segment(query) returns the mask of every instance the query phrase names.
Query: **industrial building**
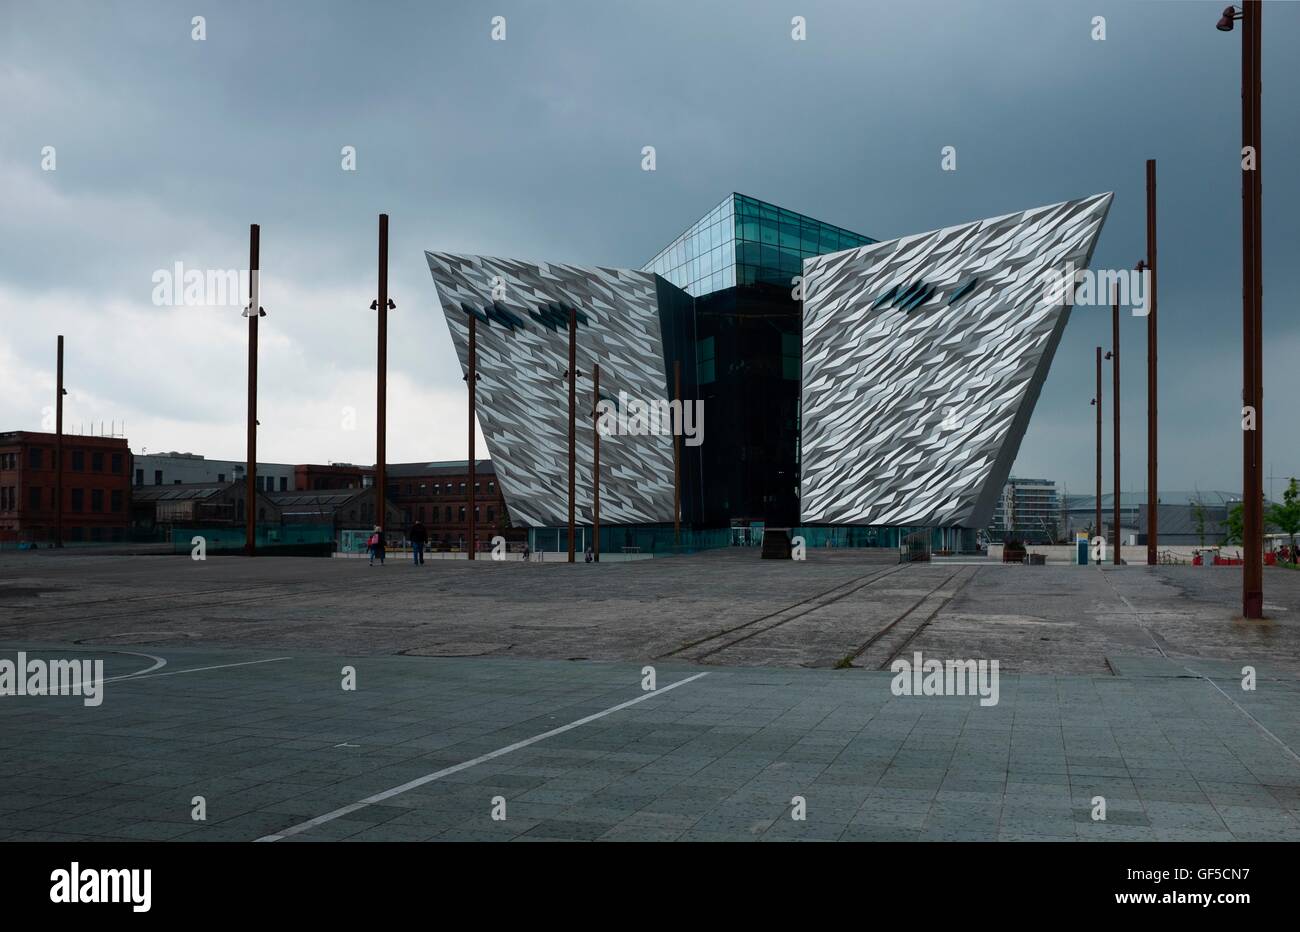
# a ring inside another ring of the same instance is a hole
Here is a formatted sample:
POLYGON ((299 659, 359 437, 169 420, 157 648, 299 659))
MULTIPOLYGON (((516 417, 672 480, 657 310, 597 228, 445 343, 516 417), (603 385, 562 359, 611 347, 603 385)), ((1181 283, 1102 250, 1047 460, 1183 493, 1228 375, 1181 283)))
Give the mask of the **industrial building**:
MULTIPOLYGON (((246 461, 237 461, 209 459, 200 454, 174 452, 154 454, 134 454, 133 483, 135 488, 169 485, 216 484, 231 482, 242 482, 246 480, 246 461)), ((296 490, 294 465, 258 462, 256 480, 260 492, 296 490)))

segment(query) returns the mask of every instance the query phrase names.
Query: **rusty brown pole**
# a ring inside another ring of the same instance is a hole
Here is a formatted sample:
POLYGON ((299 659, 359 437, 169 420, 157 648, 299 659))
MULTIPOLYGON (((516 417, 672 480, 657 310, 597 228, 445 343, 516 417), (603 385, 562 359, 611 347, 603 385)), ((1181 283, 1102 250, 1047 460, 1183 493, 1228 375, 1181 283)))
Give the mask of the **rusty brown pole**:
POLYGON ((1113 550, 1113 564, 1117 566, 1122 564, 1121 551, 1122 543, 1121 530, 1121 468, 1120 435, 1120 344, 1118 284, 1113 287, 1112 330, 1112 355, 1113 465, 1113 533, 1114 537, 1113 550))
POLYGON ((1242 145, 1253 150, 1253 166, 1247 169, 1244 152, 1242 172, 1243 261, 1243 404, 1253 409, 1253 429, 1243 431, 1243 616, 1248 619, 1263 618, 1263 489, 1262 422, 1263 383, 1262 368, 1262 258, 1260 130, 1261 110, 1261 39, 1260 20, 1263 4, 1258 0, 1245 0, 1242 5, 1242 145))
POLYGON ((386 526, 386 427, 387 345, 388 275, 388 256, 389 218, 387 214, 379 214, 378 297, 375 305, 378 315, 377 381, 377 427, 376 474, 375 478, 376 494, 376 524, 381 528, 386 540, 389 530, 386 526))
MULTIPOLYGON (((1102 421, 1103 398, 1102 393, 1102 346, 1097 346, 1095 351, 1096 365, 1096 393, 1095 397, 1096 417, 1096 480, 1094 537, 1101 537, 1104 542, 1105 537, 1102 531, 1102 508, 1101 504, 1102 488, 1102 438, 1103 434, 1102 421)), ((1101 563, 1101 556, 1099 551, 1097 563, 1101 563)))
POLYGON ((468 430, 468 506, 467 510, 469 547, 468 548, 468 559, 474 561, 476 532, 475 510, 476 500, 475 490, 476 474, 476 383, 477 379, 476 364, 476 315, 472 313, 469 315, 468 362, 467 380, 469 393, 468 430))
POLYGON ((1149 309, 1147 319, 1148 365, 1147 372, 1148 418, 1147 508, 1148 514, 1147 565, 1156 565, 1158 561, 1158 396, 1157 265, 1156 208, 1156 161, 1150 158, 1146 163, 1147 253, 1145 268, 1149 274, 1149 309))
POLYGON ((597 362, 593 367, 593 530, 593 560, 598 563, 600 559, 600 435, 599 427, 600 368, 597 362))
POLYGON ((576 330, 577 326, 576 307, 569 306, 568 389, 568 404, 569 414, 568 437, 568 562, 575 563, 575 544, 576 440, 576 330))
POLYGON ((58 335, 57 340, 56 435, 55 460, 56 503, 55 508, 55 547, 63 548, 63 397, 65 393, 64 384, 64 335, 58 335))
POLYGON ((256 476, 258 344, 258 327, 260 316, 260 224, 250 224, 250 262, 249 266, 250 302, 247 312, 249 319, 247 414, 246 510, 246 535, 245 554, 250 557, 256 555, 256 476))
MULTIPOLYGON (((674 496, 674 546, 680 546, 680 515, 681 511, 680 466, 680 438, 678 432, 674 429, 673 434, 674 496)), ((679 407, 681 406, 681 365, 680 360, 674 360, 674 395, 679 407)), ((684 423, 684 417, 681 422, 684 423)))

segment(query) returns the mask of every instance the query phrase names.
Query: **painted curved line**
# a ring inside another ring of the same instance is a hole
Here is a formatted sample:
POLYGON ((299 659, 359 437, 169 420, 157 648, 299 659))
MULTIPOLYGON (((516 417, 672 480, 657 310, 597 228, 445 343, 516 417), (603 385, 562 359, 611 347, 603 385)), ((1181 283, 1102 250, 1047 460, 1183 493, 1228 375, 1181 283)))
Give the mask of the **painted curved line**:
POLYGON ((167 664, 167 660, 158 656, 142 652, 107 649, 111 652, 124 654, 152 659, 156 662, 150 667, 129 674, 108 678, 104 681, 127 679, 151 673, 161 668, 167 664))
POLYGON ((62 647, 49 648, 45 647, 29 648, 5 648, 4 651, 15 650, 34 651, 54 653, 61 651, 65 652, 102 653, 113 653, 141 657, 153 660, 155 664, 144 669, 128 674, 105 678, 102 682, 126 679, 151 673, 165 666, 168 661, 164 658, 149 653, 102 647, 103 648, 77 647, 72 648, 62 647))

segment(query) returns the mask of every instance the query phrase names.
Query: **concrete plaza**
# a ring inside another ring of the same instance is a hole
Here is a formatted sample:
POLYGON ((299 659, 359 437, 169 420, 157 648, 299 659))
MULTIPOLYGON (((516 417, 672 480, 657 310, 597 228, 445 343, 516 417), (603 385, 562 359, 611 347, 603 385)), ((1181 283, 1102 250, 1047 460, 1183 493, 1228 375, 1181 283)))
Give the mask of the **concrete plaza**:
POLYGON ((730 552, 603 566, 447 562, 370 568, 360 561, 9 554, 0 557, 0 659, 97 657, 105 661, 103 704, 88 708, 79 697, 0 697, 0 839, 392 840, 1300 840, 1300 645, 1293 620, 1300 609, 1300 573, 1266 571, 1270 623, 1248 626, 1232 619, 1239 577, 1235 568, 872 564, 855 551, 814 554, 804 563, 761 562, 754 551, 730 552), (888 662, 918 652, 930 657, 997 659, 1001 669, 999 702, 983 707, 976 696, 894 696, 888 662), (1255 690, 1241 688, 1246 665, 1256 668, 1255 690), (643 689, 644 667, 654 666, 656 690, 643 689), (1106 799, 1106 820, 1093 818, 1096 796, 1106 799), (344 689, 345 666, 354 668, 356 689, 344 689), (807 819, 792 818, 799 796, 807 819))

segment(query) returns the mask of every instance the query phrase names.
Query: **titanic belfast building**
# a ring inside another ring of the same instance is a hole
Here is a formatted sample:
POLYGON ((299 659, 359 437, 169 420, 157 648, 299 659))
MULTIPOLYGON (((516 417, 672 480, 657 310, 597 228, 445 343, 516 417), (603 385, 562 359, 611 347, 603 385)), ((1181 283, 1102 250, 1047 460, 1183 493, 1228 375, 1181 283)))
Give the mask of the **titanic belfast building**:
POLYGON ((684 547, 718 546, 750 536, 745 529, 788 527, 815 545, 894 546, 906 534, 929 528, 937 545, 968 548, 991 517, 1068 318, 1072 295, 1059 278, 1088 266, 1112 196, 1101 194, 881 242, 741 194, 731 194, 637 270, 427 251, 426 258, 462 369, 468 371, 470 318, 475 320, 478 417, 513 523, 529 527, 535 549, 567 549, 569 309, 574 308, 578 404, 575 506, 580 548, 591 541, 595 405, 611 416, 600 428, 600 549, 671 550, 678 507, 684 547), (696 411, 695 435, 675 438, 668 425, 651 420, 652 429, 610 429, 638 422, 637 411, 676 399, 696 411), (599 365, 599 399, 591 377, 599 365))

